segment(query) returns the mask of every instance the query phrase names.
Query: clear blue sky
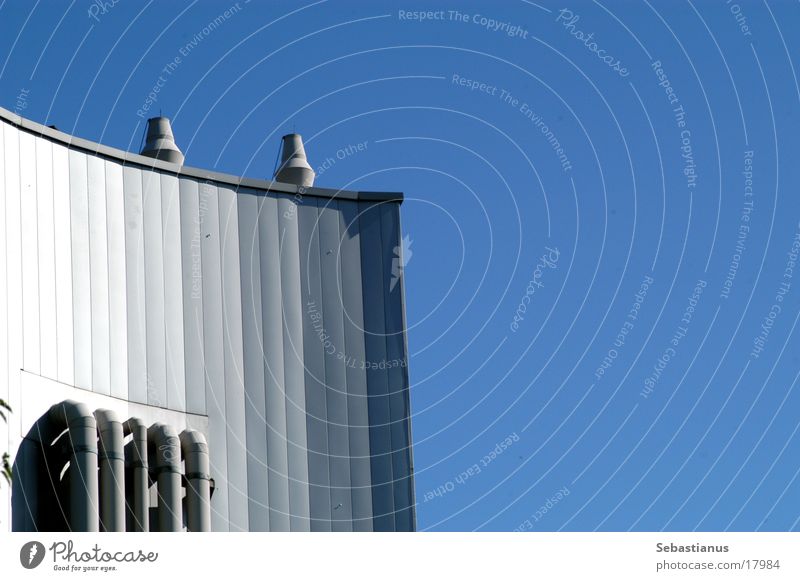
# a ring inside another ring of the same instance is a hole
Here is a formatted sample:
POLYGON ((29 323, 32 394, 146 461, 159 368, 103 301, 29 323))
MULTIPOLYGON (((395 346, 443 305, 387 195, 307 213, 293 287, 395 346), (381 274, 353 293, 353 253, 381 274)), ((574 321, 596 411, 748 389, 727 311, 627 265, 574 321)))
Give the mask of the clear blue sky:
POLYGON ((800 528, 800 355, 800 271, 791 254, 800 223, 800 86, 800 3, 787 1, 643 2, 363 2, 117 2, 0 0, 0 106, 84 138, 138 152, 145 118, 161 112, 170 118, 189 165, 256 177, 272 175, 280 134, 301 131, 320 186, 404 191, 403 227, 412 242, 406 278, 419 529, 439 530, 787 530, 800 528), (160 89, 148 111, 143 110, 154 87, 160 89), (414 11, 433 11, 419 21, 414 11))

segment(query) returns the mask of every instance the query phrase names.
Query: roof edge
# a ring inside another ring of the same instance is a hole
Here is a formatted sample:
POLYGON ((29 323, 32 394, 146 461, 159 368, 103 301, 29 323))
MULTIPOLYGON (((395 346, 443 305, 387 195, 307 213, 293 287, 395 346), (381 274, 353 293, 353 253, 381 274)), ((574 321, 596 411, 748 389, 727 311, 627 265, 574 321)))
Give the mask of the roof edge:
POLYGON ((157 170, 179 176, 218 182, 240 188, 254 189, 278 193, 306 195, 330 199, 340 199, 377 202, 393 202, 402 203, 404 194, 396 192, 375 192, 313 187, 305 187, 269 180, 237 176, 205 169, 179 165, 125 151, 77 137, 32 121, 4 108, 0 107, 0 119, 22 130, 64 145, 69 148, 112 159, 127 165, 134 165, 146 169, 157 170))

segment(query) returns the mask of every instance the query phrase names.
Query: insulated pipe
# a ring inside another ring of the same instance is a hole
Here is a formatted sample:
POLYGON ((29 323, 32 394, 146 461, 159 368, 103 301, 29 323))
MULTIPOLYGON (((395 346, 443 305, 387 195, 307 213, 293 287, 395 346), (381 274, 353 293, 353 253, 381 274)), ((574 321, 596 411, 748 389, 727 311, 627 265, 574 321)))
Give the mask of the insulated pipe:
POLYGON ((144 423, 139 418, 130 418, 123 425, 123 432, 125 436, 132 435, 132 441, 128 444, 131 455, 133 503, 133 532, 149 532, 149 503, 148 492, 149 488, 148 463, 148 431, 144 423))
POLYGON ((208 446, 203 435, 195 430, 184 430, 180 436, 181 448, 185 464, 187 486, 186 498, 188 531, 193 532, 209 532, 211 528, 210 483, 210 467, 208 446))
POLYGON ((70 447, 70 505, 69 526, 72 532, 99 532, 97 471, 98 467, 97 426, 95 419, 88 407, 84 404, 70 400, 66 400, 52 406, 47 414, 47 418, 55 428, 60 430, 67 429, 70 447))
POLYGON ((170 426, 160 423, 154 423, 148 430, 148 440, 155 448, 155 456, 154 460, 158 495, 158 530, 164 532, 182 531, 182 513, 180 458, 180 442, 174 429, 170 426))
POLYGON ((123 428, 121 423, 113 412, 105 409, 97 409, 94 414, 97 423, 99 436, 99 474, 100 496, 100 523, 103 531, 112 532, 125 532, 125 475, 123 439, 123 428))

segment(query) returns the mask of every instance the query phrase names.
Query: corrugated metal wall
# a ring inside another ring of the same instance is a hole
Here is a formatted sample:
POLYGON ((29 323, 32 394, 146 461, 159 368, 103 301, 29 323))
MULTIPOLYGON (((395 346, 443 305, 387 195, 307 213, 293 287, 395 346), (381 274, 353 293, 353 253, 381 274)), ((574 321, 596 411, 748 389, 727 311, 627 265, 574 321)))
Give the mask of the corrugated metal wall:
MULTIPOLYGON (((86 390, 148 405, 208 416, 210 453, 216 488, 212 503, 213 530, 413 530, 414 510, 402 283, 391 285, 393 264, 400 256, 399 204, 273 193, 163 172, 88 153, 36 135, 3 120, 0 130, 0 308, 0 377, 0 398, 19 403, 20 369, 86 390)), ((14 450, 27 429, 12 418, 8 431, 0 429, 0 449, 14 450)), ((0 522, 9 524, 7 501, 0 507, 0 522)))

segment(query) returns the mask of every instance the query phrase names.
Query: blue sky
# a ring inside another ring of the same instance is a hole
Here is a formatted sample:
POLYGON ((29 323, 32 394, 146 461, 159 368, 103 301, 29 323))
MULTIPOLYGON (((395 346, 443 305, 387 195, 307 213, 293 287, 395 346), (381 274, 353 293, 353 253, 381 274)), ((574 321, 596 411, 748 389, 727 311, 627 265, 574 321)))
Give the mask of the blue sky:
POLYGON ((110 2, 0 1, 0 106, 84 138, 138 152, 146 117, 168 115, 189 165, 256 177, 271 176, 281 134, 300 131, 320 186, 404 192, 403 227, 411 242, 406 282, 419 529, 433 530, 787 530, 800 528, 799 350, 800 266, 795 264, 800 237, 800 88, 798 84, 800 5, 787 1, 675 2, 355 2, 110 2))

